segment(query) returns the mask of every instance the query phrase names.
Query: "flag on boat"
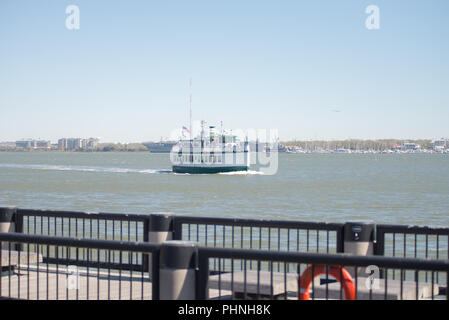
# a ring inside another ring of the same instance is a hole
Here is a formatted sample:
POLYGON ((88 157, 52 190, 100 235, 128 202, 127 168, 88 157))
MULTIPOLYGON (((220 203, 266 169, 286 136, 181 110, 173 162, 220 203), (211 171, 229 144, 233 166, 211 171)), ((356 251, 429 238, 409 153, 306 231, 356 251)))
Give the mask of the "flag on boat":
POLYGON ((183 126, 182 129, 182 137, 186 137, 188 135, 186 134, 191 132, 190 131, 187 127, 183 126))

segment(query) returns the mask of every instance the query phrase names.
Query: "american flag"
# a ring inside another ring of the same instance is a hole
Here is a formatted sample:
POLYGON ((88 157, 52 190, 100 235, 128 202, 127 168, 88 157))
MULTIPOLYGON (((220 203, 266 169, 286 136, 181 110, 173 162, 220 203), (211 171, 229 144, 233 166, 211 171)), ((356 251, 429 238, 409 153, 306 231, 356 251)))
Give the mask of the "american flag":
POLYGON ((189 132, 190 134, 190 131, 187 127, 183 126, 182 129, 182 137, 186 137, 189 132))

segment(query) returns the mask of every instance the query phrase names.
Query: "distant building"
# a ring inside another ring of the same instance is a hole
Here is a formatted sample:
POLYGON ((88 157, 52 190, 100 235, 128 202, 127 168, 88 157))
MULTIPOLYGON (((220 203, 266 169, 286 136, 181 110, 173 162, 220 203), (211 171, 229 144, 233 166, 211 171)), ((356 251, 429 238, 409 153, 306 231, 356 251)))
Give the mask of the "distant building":
POLYGON ((50 141, 46 141, 42 140, 40 141, 35 141, 35 147, 33 148, 38 149, 51 149, 51 143, 50 141))
POLYGON ((16 148, 29 149, 50 149, 51 147, 51 143, 50 141, 42 140, 20 140, 22 141, 17 141, 15 142, 16 148))
POLYGON ((0 147, 8 148, 12 148, 16 147, 16 143, 14 142, 0 142, 0 147))
POLYGON ((434 150, 441 150, 447 148, 449 148, 449 140, 445 139, 438 139, 440 140, 436 140, 432 141, 431 146, 434 150))
POLYGON ((58 140, 58 149, 63 151, 66 150, 67 150, 67 140, 66 138, 62 138, 58 140))
POLYGON ((82 139, 80 138, 72 138, 68 139, 68 146, 69 150, 78 150, 82 149, 82 139))
POLYGON ((87 147, 90 148, 94 148, 98 147, 99 141, 99 139, 97 138, 89 138, 87 141, 87 147))
POLYGON ((23 140, 21 141, 16 141, 16 148, 31 149, 33 144, 33 141, 31 140, 23 140))

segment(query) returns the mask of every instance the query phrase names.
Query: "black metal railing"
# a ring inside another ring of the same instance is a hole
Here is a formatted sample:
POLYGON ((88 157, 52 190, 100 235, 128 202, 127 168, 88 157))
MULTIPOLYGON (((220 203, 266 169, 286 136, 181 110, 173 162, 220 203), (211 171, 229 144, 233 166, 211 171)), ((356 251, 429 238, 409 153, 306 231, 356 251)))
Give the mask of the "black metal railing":
POLYGON ((380 255, 396 257, 406 257, 440 259, 449 259, 449 228, 441 227, 414 226, 400 225, 391 225, 381 224, 377 226, 377 245, 376 254, 380 255))
MULTIPOLYGON (((295 251, 331 253, 342 252, 342 229, 344 224, 338 223, 332 223, 243 219, 234 219, 205 217, 173 216, 173 239, 196 241, 202 246, 295 251)), ((109 213, 94 213, 71 211, 23 209, 17 208, 16 231, 27 234, 56 236, 65 237, 77 237, 86 239, 132 241, 148 241, 148 235, 150 220, 150 215, 109 213)), ((126 269, 140 270, 142 265, 147 266, 145 256, 137 255, 132 263, 125 262, 122 267, 126 269)), ((45 247, 42 253, 47 259, 54 259, 51 252, 47 252, 45 247)), ((85 257, 82 255, 77 258, 78 263, 82 266, 85 257)), ((68 252, 67 260, 73 260, 72 253, 68 252)), ((120 257, 113 257, 114 264, 120 257)))
POLYGON ((149 215, 133 214, 104 213, 102 212, 96 213, 69 211, 43 210, 22 209, 18 209, 16 224, 18 225, 17 229, 24 233, 65 237, 81 237, 87 239, 116 240, 123 241, 146 241, 148 238, 148 225, 149 215))
POLYGON ((330 223, 295 221, 240 219, 201 217, 175 216, 174 221, 174 233, 177 239, 197 242, 201 245, 208 247, 237 248, 293 251, 316 252, 329 253, 342 252, 342 238, 341 236, 344 224, 340 223, 330 223))
MULTIPOLYGON (((430 259, 449 259, 449 228, 416 226, 396 225, 388 225, 382 224, 377 226, 377 244, 375 254, 390 257, 408 257, 430 259)), ((439 271, 432 275, 427 272, 425 274, 425 282, 433 276, 436 282, 440 283, 445 281, 445 274, 441 275, 439 271)), ((393 271, 392 278, 395 279, 399 278, 401 275, 393 271)))
MULTIPOLYGON (((129 241, 137 241, 148 242, 149 215, 127 214, 103 213, 94 213, 70 211, 42 210, 18 209, 16 219, 16 230, 25 234, 36 235, 45 235, 57 237, 69 237, 87 239, 129 241)), ((124 270, 140 270, 143 266, 145 269, 148 265, 145 255, 139 254, 133 255, 133 259, 124 258, 114 253, 108 260, 101 261, 105 265, 111 264, 112 267, 119 262, 124 270)), ((85 265, 87 260, 86 251, 76 251, 70 250, 58 256, 58 260, 66 259, 69 264, 85 265)), ((42 245, 40 253, 44 256, 44 260, 53 261, 56 257, 56 252, 49 250, 50 249, 42 245)))
MULTIPOLYGON (((342 233, 344 224, 338 223, 328 223, 293 221, 259 220, 251 219, 238 219, 220 218, 176 216, 174 220, 174 234, 177 239, 197 242, 201 246, 217 248, 232 248, 266 250, 327 253, 333 253, 342 252, 342 233)), ((222 272, 219 265, 219 261, 215 259, 212 268, 213 272, 222 272)), ((281 263, 275 263, 272 267, 280 271, 281 263)), ((258 266, 252 262, 247 266, 251 269, 258 266)), ((238 268, 243 269, 243 265, 239 264, 238 268)))
MULTIPOLYGON (((196 241, 202 246, 217 248, 233 248, 297 252, 340 253, 344 251, 343 235, 345 223, 328 223, 316 222, 221 218, 207 217, 173 216, 173 226, 172 235, 173 239, 196 241)), ((136 241, 149 242, 148 234, 150 229, 150 215, 110 213, 93 213, 65 211, 18 209, 16 217, 16 231, 26 234, 30 234, 103 240, 136 241)), ((447 259, 449 255, 449 228, 378 224, 376 228, 376 236, 373 254, 386 256, 442 259, 447 259)), ((142 266, 146 268, 148 264, 144 255, 138 255, 121 266, 126 269, 140 270, 142 266)), ((49 259, 54 259, 51 251, 47 252, 43 249, 42 254, 49 259)), ((120 257, 114 256, 111 263, 119 263, 120 257)), ((76 258, 80 264, 85 260, 82 255, 76 258)), ((72 252, 66 258, 73 261, 72 252)), ((280 269, 280 264, 276 264, 276 269, 280 269)))
POLYGON ((448 299, 447 292, 448 287, 449 260, 432 260, 409 258, 370 256, 358 256, 343 254, 328 254, 276 251, 220 248, 209 248, 201 247, 199 251, 200 288, 199 292, 201 300, 213 291, 215 298, 228 299, 297 299, 299 294, 304 293, 306 286, 307 268, 310 279, 310 299, 346 299, 347 282, 343 281, 338 282, 332 281, 333 274, 345 280, 343 272, 350 271, 353 288, 354 299, 370 300, 375 299, 385 300, 390 299, 406 300, 425 299, 448 299), (385 278, 379 278, 375 273, 369 277, 363 276, 361 270, 367 268, 384 273, 385 278), (216 274, 210 272, 212 265, 217 260, 221 272, 216 274), (434 273, 441 273, 445 275, 443 284, 438 284, 434 273), (392 272, 398 272, 405 275, 396 280, 392 279, 392 272), (281 271, 275 271, 273 267, 274 263, 281 263, 281 271), (430 273, 432 276, 427 282, 424 277, 424 273, 430 273), (322 272, 320 281, 311 280, 317 276, 322 272), (258 267, 254 269, 248 268, 251 263, 258 267))
MULTIPOLYGON (((228 248, 218 248, 199 246, 197 251, 196 278, 195 285, 196 299, 297 299, 309 291, 311 299, 343 299, 347 298, 362 299, 448 299, 449 277, 449 259, 429 259, 402 257, 362 256, 343 254, 315 253, 252 249, 228 248), (379 271, 366 278, 364 269, 379 271), (402 274, 396 279, 392 278, 393 273, 402 274), (341 278, 339 282, 332 281, 332 277, 341 278), (436 274, 442 275, 438 282, 436 274), (281 269, 273 268, 276 263, 281 269), (214 262, 219 266, 213 269, 214 262), (380 279, 380 272, 385 275, 380 279)), ((2 264, 2 275, 0 279, 0 298, 12 299, 160 299, 159 277, 161 244, 127 241, 70 238, 14 233, 0 233, 0 260, 2 264), (112 266, 110 259, 115 251, 122 258, 132 260, 135 254, 151 255, 152 267, 151 274, 143 270, 124 270, 121 263, 112 266), (71 261, 64 256, 64 252, 86 250, 85 258, 80 262, 76 258, 71 261), (55 253, 53 260, 44 260, 42 246, 55 253), (13 250, 19 243, 21 251, 13 250)))
MULTIPOLYGON (((173 216, 174 239, 195 241, 204 246, 259 249, 333 253, 342 251, 342 243, 341 234, 344 223, 336 223, 245 219, 234 219, 205 217, 173 216)), ((148 241, 149 215, 110 213, 93 213, 69 211, 17 209, 17 230, 24 233, 68 237, 79 237, 91 239, 117 240, 124 241, 148 241)))
POLYGON ((159 245, 149 243, 107 240, 67 238, 53 236, 31 235, 16 233, 0 233, 0 260, 2 264, 2 274, 0 278, 0 297, 9 299, 54 300, 65 299, 70 300, 109 299, 158 299, 159 294, 158 259, 159 245), (157 262, 152 264, 153 281, 151 283, 149 274, 143 267, 139 270, 126 269, 122 263, 124 260, 132 261, 136 255, 150 255, 157 262), (46 250, 55 254, 50 258, 42 255, 46 250), (122 260, 118 261, 115 265, 111 263, 114 256, 118 256, 122 260), (21 244, 21 251, 14 250, 14 244, 21 244), (74 259, 66 259, 70 251, 73 255, 74 259), (80 251, 84 251, 85 255, 81 258, 80 251))

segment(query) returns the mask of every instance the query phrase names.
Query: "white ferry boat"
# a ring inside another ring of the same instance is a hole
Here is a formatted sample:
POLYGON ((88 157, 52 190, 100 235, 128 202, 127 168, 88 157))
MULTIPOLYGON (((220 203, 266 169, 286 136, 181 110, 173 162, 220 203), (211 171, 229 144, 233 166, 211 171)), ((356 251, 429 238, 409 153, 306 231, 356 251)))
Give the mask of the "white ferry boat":
POLYGON ((242 171, 247 171, 250 166, 250 155, 249 144, 247 138, 243 141, 239 141, 238 137, 231 134, 224 134, 222 129, 220 134, 217 134, 214 126, 209 126, 209 133, 206 133, 204 129, 205 122, 201 121, 201 134, 197 137, 179 141, 172 149, 170 155, 172 163, 172 170, 176 173, 203 174, 210 174, 223 172, 242 171))
POLYGON ((147 142, 141 143, 145 146, 146 146, 151 153, 170 153, 170 152, 173 147, 177 142, 175 141, 165 141, 161 140, 160 142, 147 142))

